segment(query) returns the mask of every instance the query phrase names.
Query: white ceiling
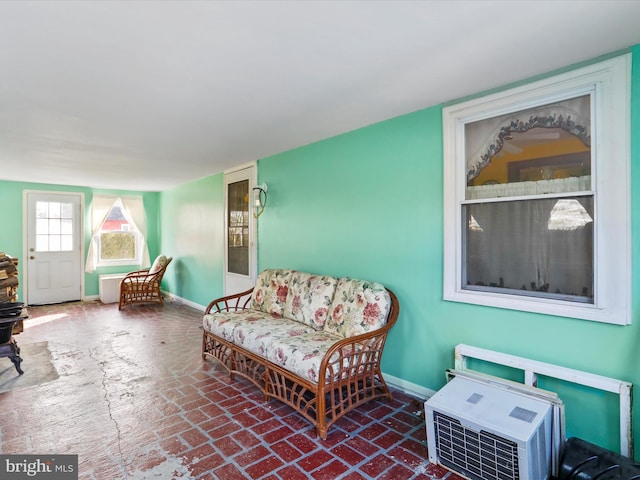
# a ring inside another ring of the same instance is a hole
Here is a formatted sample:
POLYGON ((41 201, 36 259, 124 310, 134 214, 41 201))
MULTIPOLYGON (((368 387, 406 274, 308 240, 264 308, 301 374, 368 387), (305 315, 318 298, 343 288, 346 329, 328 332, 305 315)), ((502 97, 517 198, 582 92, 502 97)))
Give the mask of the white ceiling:
POLYGON ((398 1, 20 1, 0 1, 0 179, 149 191, 164 190, 238 165, 390 118, 586 60, 640 43, 640 0, 398 1))

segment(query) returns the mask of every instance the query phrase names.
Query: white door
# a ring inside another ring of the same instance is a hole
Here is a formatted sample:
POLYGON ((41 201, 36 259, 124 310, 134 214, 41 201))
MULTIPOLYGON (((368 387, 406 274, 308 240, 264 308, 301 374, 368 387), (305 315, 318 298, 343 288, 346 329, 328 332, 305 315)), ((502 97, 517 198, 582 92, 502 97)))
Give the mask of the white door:
POLYGON ((252 210, 252 190, 256 183, 256 165, 252 165, 235 171, 226 172, 224 177, 225 193, 225 295, 229 295, 246 290, 254 286, 257 266, 257 246, 256 223, 252 210))
POLYGON ((70 193, 58 193, 26 192, 26 216, 25 223, 27 227, 25 255, 26 259, 26 285, 25 300, 30 305, 58 303, 82 299, 82 218, 81 214, 82 194, 70 193))

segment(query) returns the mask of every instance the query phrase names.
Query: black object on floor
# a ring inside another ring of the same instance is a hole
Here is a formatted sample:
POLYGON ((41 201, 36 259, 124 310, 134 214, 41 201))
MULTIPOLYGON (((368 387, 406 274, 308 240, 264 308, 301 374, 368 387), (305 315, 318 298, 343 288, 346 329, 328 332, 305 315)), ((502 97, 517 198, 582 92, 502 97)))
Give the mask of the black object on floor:
POLYGON ((578 438, 572 437, 565 444, 561 458, 558 480, 640 480, 640 464, 636 463, 630 459, 578 438))
POLYGON ((9 317, 18 316, 21 312, 24 307, 24 302, 0 302, 0 317, 9 317))
POLYGON ((24 373, 20 366, 22 359, 19 355, 20 349, 12 335, 14 325, 18 318, 0 318, 0 357, 9 357, 16 369, 16 370, 20 376, 24 373))

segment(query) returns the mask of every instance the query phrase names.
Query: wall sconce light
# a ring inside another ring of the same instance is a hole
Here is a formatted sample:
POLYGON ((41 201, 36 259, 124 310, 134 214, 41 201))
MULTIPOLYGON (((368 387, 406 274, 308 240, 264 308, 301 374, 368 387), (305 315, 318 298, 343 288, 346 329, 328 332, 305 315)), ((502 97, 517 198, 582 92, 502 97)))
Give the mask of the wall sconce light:
POLYGON ((253 215, 256 219, 263 213, 267 200, 267 187, 266 183, 262 183, 262 184, 258 186, 253 188, 254 202, 254 206, 255 210, 253 215))

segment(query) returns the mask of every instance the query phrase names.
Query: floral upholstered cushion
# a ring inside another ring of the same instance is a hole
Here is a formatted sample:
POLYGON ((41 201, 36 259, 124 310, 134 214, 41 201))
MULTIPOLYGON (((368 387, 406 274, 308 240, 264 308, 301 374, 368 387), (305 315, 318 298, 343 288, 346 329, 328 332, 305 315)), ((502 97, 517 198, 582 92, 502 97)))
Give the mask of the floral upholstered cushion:
POLYGON ((250 308, 264 312, 275 316, 282 317, 284 312, 284 307, 288 292, 290 281, 293 271, 288 270, 269 269, 271 270, 265 270, 259 274, 251 297, 250 308))
MULTIPOLYGON (((303 378, 309 379, 312 383, 318 383, 318 374, 320 365, 328 349, 343 337, 324 331, 311 331, 294 335, 290 335, 285 337, 273 338, 270 347, 267 351, 267 358, 272 362, 279 365, 303 378)), ((334 372, 336 375, 340 372, 334 372)))
POLYGON ((239 324, 234 332, 234 343, 265 358, 269 358, 269 354, 273 349, 275 344, 279 343, 283 339, 291 338, 308 333, 315 332, 312 328, 290 319, 271 317, 270 319, 256 322, 251 322, 239 324))
POLYGON ((234 342, 234 335, 236 328, 240 325, 254 323, 260 321, 267 321, 273 317, 263 312, 248 309, 246 310, 223 312, 205 315, 203 318, 203 329, 216 335, 230 342, 234 342))
POLYGON ((166 256, 162 255, 161 255, 157 257, 149 270, 149 273, 155 273, 163 269, 168 265, 172 258, 172 257, 167 258, 166 256))
POLYGON ((341 278, 338 282, 333 302, 330 309, 325 327, 325 331, 345 337, 350 337, 379 329, 386 324, 391 302, 390 296, 382 284, 375 282, 371 282, 346 278, 341 278))
POLYGON ((320 364, 328 348, 342 337, 322 331, 318 332, 311 327, 290 319, 275 317, 263 312, 248 309, 243 311, 233 312, 223 312, 205 315, 203 319, 203 325, 204 329, 255 354, 259 355, 317 384, 318 371, 320 364))
POLYGON ((299 272, 296 271, 292 273, 287 300, 286 299, 284 310, 284 317, 289 318, 310 326, 317 330, 322 330, 325 324, 329 308, 333 300, 337 281, 334 277, 315 275, 309 273, 299 272))

